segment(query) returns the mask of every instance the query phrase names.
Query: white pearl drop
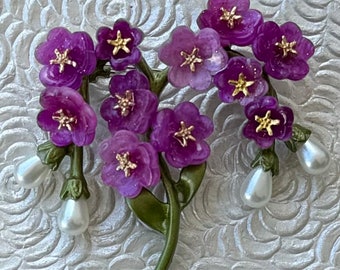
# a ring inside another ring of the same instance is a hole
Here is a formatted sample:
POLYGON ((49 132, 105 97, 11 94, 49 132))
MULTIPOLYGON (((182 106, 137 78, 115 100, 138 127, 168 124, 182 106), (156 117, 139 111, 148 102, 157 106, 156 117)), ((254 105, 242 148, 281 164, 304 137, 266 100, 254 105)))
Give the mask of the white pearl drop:
POLYGON ((329 151, 319 142, 315 138, 310 137, 297 151, 296 153, 299 161, 304 170, 310 174, 315 175, 324 173, 328 168, 330 164, 331 159, 329 151))
POLYGON ((249 173, 244 181, 241 186, 240 191, 242 201, 247 205, 253 208, 259 208, 263 207, 267 204, 271 197, 272 193, 272 174, 270 170, 265 172, 261 166, 255 168, 249 173))
POLYGON ((23 161, 22 161, 16 165, 13 172, 16 179, 16 182, 21 186, 28 189, 33 188, 38 186, 45 180, 50 177, 51 171, 51 169, 46 165, 42 164, 40 158, 37 156, 33 156, 23 161))
POLYGON ((58 223, 60 230, 70 235, 79 235, 83 233, 87 230, 89 223, 89 214, 87 202, 85 198, 82 197, 77 200, 69 199, 63 201, 58 217, 58 223))

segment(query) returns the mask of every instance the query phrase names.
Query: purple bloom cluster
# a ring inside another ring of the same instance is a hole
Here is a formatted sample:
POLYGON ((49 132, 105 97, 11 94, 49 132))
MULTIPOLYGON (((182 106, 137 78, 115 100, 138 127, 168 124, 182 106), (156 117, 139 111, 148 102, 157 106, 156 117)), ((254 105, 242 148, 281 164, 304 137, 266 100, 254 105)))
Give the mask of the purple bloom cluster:
POLYGON ((90 36, 85 32, 80 32, 70 33, 67 29, 60 27, 51 30, 48 35, 47 40, 36 48, 35 55, 36 59, 42 64, 44 65, 40 72, 39 78, 45 86, 66 86, 77 90, 81 84, 83 76, 89 75, 95 70, 96 64, 96 59, 93 42, 90 36))
POLYGON ((43 109, 37 116, 38 125, 44 130, 49 132, 51 140, 56 146, 66 146, 72 143, 78 146, 82 146, 89 145, 94 140, 97 121, 96 115, 92 108, 86 103, 81 95, 76 91, 68 87, 47 87, 42 93, 40 99, 40 103, 43 109))
POLYGON ((214 80, 215 85, 219 88, 219 96, 222 101, 228 103, 239 100, 240 104, 244 106, 248 103, 266 94, 268 90, 268 86, 267 82, 263 79, 262 74, 262 67, 260 63, 256 60, 243 57, 234 57, 229 60, 227 67, 222 71, 215 75, 214 80))
POLYGON ((228 57, 221 45, 219 36, 216 31, 210 28, 203 29, 196 34, 191 31, 187 26, 180 26, 175 29, 172 34, 171 39, 160 48, 159 53, 160 60, 170 67, 168 77, 170 83, 179 88, 184 87, 188 85, 197 90, 204 90, 208 89, 212 81, 212 76, 225 67, 227 63, 228 57))
POLYGON ((266 148, 270 147, 273 143, 275 139, 286 141, 290 139, 292 135, 292 128, 294 117, 292 110, 288 107, 280 107, 276 99, 270 96, 266 96, 248 104, 245 108, 246 117, 249 119, 243 130, 244 136, 255 141, 261 148, 266 148))
POLYGON ((201 29, 209 27, 217 31, 220 36, 221 42, 223 46, 237 45, 241 46, 250 45, 253 41, 257 34, 257 28, 264 22, 261 13, 256 10, 249 9, 250 4, 250 0, 208 0, 208 8, 201 13, 197 20, 197 24, 201 29))
POLYGON ((151 92, 148 80, 144 75, 135 70, 131 70, 124 75, 117 75, 113 76, 110 82, 110 92, 112 96, 106 99, 103 103, 100 110, 102 116, 108 123, 109 130, 113 133, 121 129, 126 129, 141 134, 146 132, 150 126, 152 117, 156 113, 158 104, 157 96, 151 92))
POLYGON ((293 80, 299 80, 305 77, 309 71, 309 67, 307 61, 314 53, 314 47, 311 41, 303 37, 300 28, 295 23, 289 22, 279 26, 274 22, 270 21, 265 23, 259 28, 257 37, 254 41, 252 48, 255 55, 258 59, 265 62, 264 69, 269 75, 277 79, 283 79, 287 78, 293 80))
POLYGON ((158 152, 164 152, 166 159, 171 166, 181 168, 190 165, 202 164, 208 157, 210 153, 209 145, 204 141, 213 131, 213 122, 207 117, 200 114, 197 108, 193 103, 187 102, 183 102, 176 106, 174 110, 168 109, 164 109, 159 112, 153 125, 153 130, 151 134, 151 143, 158 152))
POLYGON ((111 65, 113 69, 118 70, 123 70, 129 65, 133 65, 139 62, 141 58, 141 53, 137 46, 140 44, 143 38, 143 33, 137 28, 131 28, 130 24, 124 20, 117 20, 113 26, 113 29, 106 27, 102 27, 98 29, 97 34, 98 44, 96 47, 96 55, 98 59, 103 60, 109 60, 111 65))
POLYGON ((136 197, 141 191, 143 187, 150 187, 156 185, 160 179, 160 171, 158 161, 158 155, 154 148, 149 143, 141 142, 133 132, 125 130, 121 130, 116 132, 113 136, 103 141, 100 146, 99 153, 104 163, 101 176, 105 184, 117 189, 122 195, 131 198, 136 197))

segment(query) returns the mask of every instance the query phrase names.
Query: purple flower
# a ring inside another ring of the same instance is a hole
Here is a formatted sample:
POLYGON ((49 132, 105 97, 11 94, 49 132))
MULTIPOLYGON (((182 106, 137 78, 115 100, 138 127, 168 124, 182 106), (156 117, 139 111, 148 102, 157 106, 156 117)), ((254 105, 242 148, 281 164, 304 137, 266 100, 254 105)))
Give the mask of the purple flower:
POLYGON ((160 60, 170 67, 168 77, 170 83, 179 88, 189 85, 196 90, 206 90, 210 85, 212 80, 212 76, 225 67, 228 59, 227 54, 221 46, 218 34, 212 29, 207 28, 200 31, 195 35, 187 26, 180 26, 173 31, 171 40, 160 48, 159 55, 160 60))
POLYGON ((104 163, 102 170, 101 176, 105 184, 117 189, 122 195, 131 198, 136 197, 141 191, 143 187, 148 187, 156 185, 160 179, 160 171, 158 161, 158 155, 154 148, 148 143, 139 141, 135 134, 126 130, 120 130, 113 135, 113 137, 107 139, 102 142, 99 148, 99 153, 104 163))
POLYGON ((157 96, 149 90, 150 87, 147 78, 142 74, 135 70, 133 70, 123 75, 119 75, 113 76, 110 82, 110 91, 112 96, 105 100, 102 105, 100 111, 102 116, 108 123, 109 130, 113 133, 120 129, 124 129, 139 133, 145 133, 150 126, 151 117, 156 113, 158 104, 157 96))
POLYGON ((51 141, 57 146, 66 146, 72 143, 78 146, 82 146, 90 144, 94 140, 97 121, 96 115, 92 108, 87 104, 79 93, 73 89, 68 87, 48 87, 42 92, 40 100, 43 110, 38 114, 37 119, 39 127, 44 130, 50 132, 51 141))
POLYGON ((165 157, 169 164, 174 167, 181 168, 190 165, 195 165, 203 163, 209 156, 210 152, 209 145, 203 140, 206 138, 213 132, 213 122, 206 116, 200 115, 198 109, 193 103, 187 102, 183 102, 176 106, 174 110, 168 109, 164 109, 158 112, 154 123, 150 141, 158 152, 165 152, 165 157))
POLYGON ((264 149, 270 147, 273 143, 275 139, 286 141, 290 139, 292 135, 292 126, 294 118, 292 110, 288 107, 279 107, 276 99, 270 96, 266 96, 257 100, 246 105, 245 109, 245 113, 248 119, 248 121, 243 130, 243 135, 248 138, 255 140, 260 147, 264 149))
POLYGON ((36 59, 45 66, 40 71, 39 77, 42 83, 46 86, 67 86, 74 89, 78 89, 80 87, 83 76, 91 74, 95 70, 96 64, 96 59, 93 42, 90 36, 84 32, 80 32, 70 33, 67 29, 60 27, 51 30, 47 37, 47 41, 41 44, 36 48, 35 55, 36 59))
POLYGON ((249 9, 250 4, 250 0, 208 0, 208 9, 203 11, 199 16, 197 20, 197 23, 200 29, 208 27, 215 29, 220 36, 222 46, 228 46, 232 44, 241 46, 250 45, 256 36, 257 29, 263 22, 262 14, 256 10, 249 9))
POLYGON ((143 33, 137 28, 131 28, 130 24, 124 20, 117 20, 113 26, 113 30, 107 27, 102 27, 98 29, 97 34, 98 44, 96 47, 96 55, 98 59, 105 60, 109 60, 112 67, 116 70, 123 70, 129 65, 133 65, 139 62, 141 58, 141 53, 137 46, 140 44, 143 38, 143 33))
POLYGON ((306 76, 309 71, 309 67, 307 61, 314 53, 314 47, 311 41, 303 37, 300 29, 294 22, 288 22, 280 26, 279 26, 274 22, 270 21, 265 23, 259 28, 257 37, 254 41, 252 48, 257 59, 265 62, 265 70, 268 74, 277 79, 283 79, 287 78, 293 80, 299 80, 306 76))
POLYGON ((226 68, 214 76, 214 84, 218 87, 219 91, 219 95, 220 99, 224 102, 230 103, 236 100, 240 100, 240 104, 244 106, 256 98, 263 96, 267 93, 268 89, 268 85, 266 81, 262 78, 262 67, 260 63, 256 60, 243 57, 234 57, 230 59, 226 68))

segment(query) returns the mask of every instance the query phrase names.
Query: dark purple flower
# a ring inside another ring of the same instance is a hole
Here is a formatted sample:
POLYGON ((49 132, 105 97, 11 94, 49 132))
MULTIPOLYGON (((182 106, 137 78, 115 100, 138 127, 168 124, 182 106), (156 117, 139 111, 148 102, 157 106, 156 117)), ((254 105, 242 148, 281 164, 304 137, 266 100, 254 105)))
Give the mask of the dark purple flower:
POLYGON ((171 40, 160 48, 159 55, 160 60, 170 67, 168 77, 170 83, 179 88, 190 85, 193 88, 197 90, 206 90, 210 85, 212 80, 212 76, 225 67, 228 59, 227 54, 221 46, 218 34, 213 29, 207 28, 199 31, 198 34, 193 33, 187 26, 180 26, 175 29, 172 34, 171 40))
POLYGON ((147 78, 142 74, 135 70, 133 70, 123 75, 119 75, 113 76, 110 82, 110 92, 113 97, 110 97, 103 102, 100 111, 102 116, 108 123, 109 130, 113 133, 121 129, 129 130, 140 134, 146 132, 149 127, 152 116, 156 113, 158 104, 157 96, 149 90, 150 87, 147 78))
POLYGON ((203 140, 206 138, 213 132, 213 123, 208 117, 200 114, 197 108, 193 103, 187 102, 183 102, 176 106, 174 110, 168 109, 164 109, 159 112, 156 117, 151 135, 151 143, 158 152, 164 152, 166 159, 171 166, 179 168, 185 167, 189 165, 195 165, 203 163, 209 156, 210 152, 209 145, 203 140))
POLYGON ((160 171, 158 161, 158 155, 154 148, 148 143, 139 141, 139 140, 135 134, 126 130, 119 130, 112 137, 107 139, 102 142, 99 148, 99 153, 104 163, 102 170, 101 176, 105 184, 117 189, 123 196, 131 198, 136 197, 141 191, 143 187, 148 187, 156 185, 160 179, 160 171))
POLYGON ((309 71, 309 67, 307 61, 314 53, 314 47, 311 41, 303 37, 300 29, 294 22, 288 22, 280 26, 279 26, 274 22, 270 21, 265 23, 259 28, 257 37, 254 41, 252 48, 257 59, 265 62, 265 71, 271 76, 277 79, 283 79, 287 78, 293 80, 299 80, 306 76, 309 71))
POLYGON ((292 126, 294 118, 293 112, 289 107, 279 106, 277 100, 270 96, 265 96, 246 105, 245 109, 245 113, 248 119, 248 121, 243 130, 244 137, 255 140, 260 147, 264 149, 270 147, 273 143, 275 139, 286 141, 290 139, 292 135, 292 126))
POLYGON ((137 28, 131 28, 130 24, 124 20, 118 20, 113 24, 113 29, 106 27, 102 27, 98 29, 97 34, 98 44, 96 47, 96 55, 98 59, 105 60, 109 60, 112 67, 116 70, 123 70, 129 65, 133 65, 139 62, 141 58, 141 53, 137 46, 142 42, 143 37, 143 33, 137 28))
POLYGON ((234 57, 230 59, 226 68, 214 76, 214 84, 218 87, 219 91, 219 96, 222 101, 229 103, 239 99, 240 104, 244 106, 248 103, 252 101, 256 98, 263 96, 267 93, 268 89, 268 85, 266 81, 262 78, 262 66, 257 60, 243 57, 234 57))
POLYGON ((250 0, 208 0, 208 9, 203 11, 198 17, 197 22, 200 29, 208 27, 215 29, 220 36, 222 46, 236 45, 243 46, 250 45, 256 36, 257 29, 263 22, 262 14, 256 10, 249 9, 250 4, 250 0))
POLYGON ((84 32, 80 32, 70 33, 67 29, 60 27, 51 30, 47 37, 47 41, 41 44, 36 48, 35 55, 36 59, 45 66, 41 69, 39 77, 42 83, 46 86, 67 86, 74 89, 78 89, 80 87, 83 76, 91 74, 95 70, 96 64, 96 59, 93 42, 90 36, 84 32))
POLYGON ((92 108, 87 104, 79 93, 73 89, 68 87, 48 87, 41 93, 40 103, 44 109, 37 115, 37 121, 40 128, 50 133, 51 141, 57 146, 66 146, 72 143, 78 146, 82 146, 90 144, 93 140, 95 136, 95 131, 97 123, 96 115, 92 108))

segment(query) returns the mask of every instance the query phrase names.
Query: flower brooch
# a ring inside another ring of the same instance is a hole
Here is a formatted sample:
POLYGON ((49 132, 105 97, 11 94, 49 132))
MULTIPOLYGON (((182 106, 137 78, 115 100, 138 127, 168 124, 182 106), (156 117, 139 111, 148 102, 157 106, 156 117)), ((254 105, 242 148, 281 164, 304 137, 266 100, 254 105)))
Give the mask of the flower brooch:
POLYGON ((240 192, 241 198, 246 205, 255 208, 264 207, 271 197, 272 187, 272 177, 279 174, 279 158, 275 151, 275 144, 282 140, 290 150, 296 153, 304 169, 311 174, 318 174, 326 171, 330 161, 330 153, 311 136, 311 131, 295 123, 293 111, 289 107, 280 105, 276 92, 269 78, 297 80, 303 79, 309 71, 307 61, 314 53, 312 42, 303 37, 299 27, 291 22, 278 26, 274 21, 265 22, 259 11, 249 9, 249 0, 209 0, 207 9, 200 14, 197 21, 200 30, 196 33, 184 25, 174 29, 170 38, 159 50, 159 59, 168 67, 163 70, 154 70, 149 67, 138 48, 143 39, 143 32, 122 19, 115 22, 113 28, 103 27, 97 30, 97 45, 86 32, 70 33, 67 29, 59 27, 51 30, 46 40, 36 48, 36 59, 43 65, 39 77, 45 88, 41 93, 40 102, 42 109, 37 118, 38 126, 48 133, 50 140, 38 146, 38 155, 23 161, 16 166, 15 171, 17 182, 27 189, 38 185, 54 171, 58 169, 65 157, 69 155, 69 172, 59 195, 64 201, 58 217, 58 223, 61 230, 71 235, 77 235, 86 231, 89 221, 86 199, 90 196, 83 170, 83 147, 90 145, 96 136, 97 116, 106 121, 110 136, 99 143, 97 151, 102 162, 101 177, 104 184, 113 188, 126 198, 127 204, 139 219, 151 228, 163 234, 167 240, 156 269, 165 269, 169 266, 176 247, 181 212, 189 203, 198 189, 204 176, 207 160, 210 154, 210 145, 205 141, 213 132, 213 122, 191 102, 183 102, 172 108, 159 109, 159 97, 168 82, 177 88, 188 87, 203 92, 216 85, 221 102, 228 103, 238 102, 244 109, 245 122, 242 128, 243 136, 253 141, 260 150, 252 163, 252 169, 242 184, 240 192), (109 80, 107 96, 100 106, 100 116, 96 114, 89 101, 92 94, 91 83, 95 83, 98 76, 109 80), (246 57, 233 49, 234 45, 251 47, 254 54, 253 58, 246 57), (162 184, 167 200, 162 201, 153 194, 153 187, 162 184), (178 179, 174 179, 170 172, 169 166, 179 170, 178 179))

